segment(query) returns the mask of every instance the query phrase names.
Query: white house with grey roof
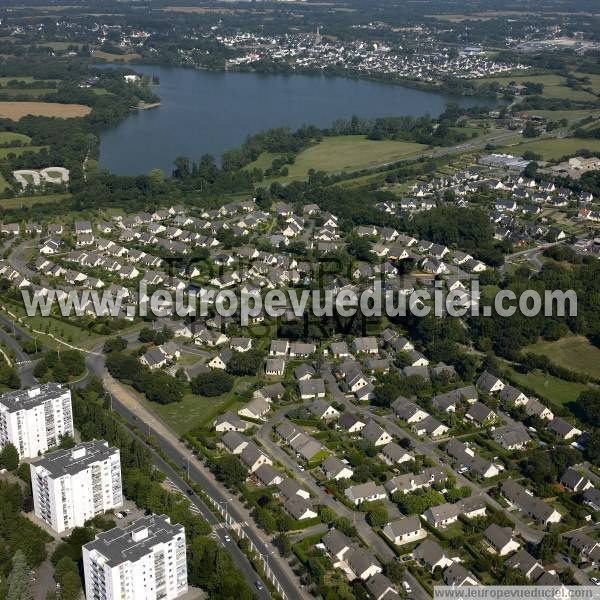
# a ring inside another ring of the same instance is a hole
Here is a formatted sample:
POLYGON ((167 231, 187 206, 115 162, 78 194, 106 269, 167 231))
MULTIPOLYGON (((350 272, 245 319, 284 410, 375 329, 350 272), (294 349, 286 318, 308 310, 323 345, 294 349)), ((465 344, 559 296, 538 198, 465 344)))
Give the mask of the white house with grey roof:
POLYGON ((187 581, 186 547, 185 532, 183 526, 171 524, 168 515, 153 515, 143 517, 124 529, 115 528, 97 535, 95 540, 84 545, 82 550, 86 598, 96 600, 171 600, 185 594, 188 590, 187 581))
POLYGON ((361 433, 362 437, 374 446, 382 446, 387 444, 392 441, 392 436, 372 419, 370 419, 362 430, 361 433))
POLYGON ((324 380, 319 378, 313 378, 299 381, 298 382, 300 397, 304 400, 316 398, 324 398, 325 394, 325 387, 324 380))
POLYGON ((337 457, 332 455, 324 460, 321 466, 328 480, 334 479, 332 480, 348 479, 352 477, 354 473, 350 466, 337 457))
POLYGON ((375 484, 373 481, 349 487, 344 492, 349 501, 357 506, 366 501, 373 501, 382 500, 387 497, 386 490, 381 486, 375 484))
POLYGON ((122 505, 123 500, 121 478, 120 453, 117 448, 110 448, 107 442, 96 440, 82 443, 71 449, 51 452, 31 463, 30 468, 35 515, 42 520, 57 533, 76 527, 82 527, 86 521, 122 505))
POLYGON ((418 516, 413 515, 395 520, 386 524, 383 528, 383 533, 390 541, 398 546, 420 540, 427 536, 426 530, 422 527, 421 522, 418 516))

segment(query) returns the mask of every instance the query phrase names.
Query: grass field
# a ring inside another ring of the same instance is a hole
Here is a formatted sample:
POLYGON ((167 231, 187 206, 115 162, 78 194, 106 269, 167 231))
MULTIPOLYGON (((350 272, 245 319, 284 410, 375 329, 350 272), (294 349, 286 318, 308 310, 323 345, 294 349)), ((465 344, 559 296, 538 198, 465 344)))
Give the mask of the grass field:
MULTIPOLYGON (((425 149, 426 145, 409 142, 393 141, 376 141, 368 140, 363 136, 341 136, 326 138, 320 143, 305 150, 297 156, 295 164, 288 165, 289 176, 277 179, 283 181, 290 181, 302 179, 306 177, 310 169, 320 170, 330 173, 337 173, 343 171, 353 171, 397 161, 425 149)), ((247 168, 259 167, 263 169, 269 167, 275 155, 264 154, 247 168)))
POLYGON ((18 120, 27 115, 54 117, 65 118, 82 117, 92 112, 90 107, 78 104, 65 104, 42 102, 0 102, 0 118, 7 118, 13 120, 18 120))
POLYGON ((0 192, 2 192, 9 188, 10 188, 10 185, 8 183, 0 173, 0 192))
POLYGON ((19 141, 23 144, 29 144, 32 139, 23 134, 10 132, 0 132, 0 145, 12 143, 19 141))
POLYGON ((542 116, 549 120, 554 121, 565 119, 571 122, 575 122, 584 119, 591 115, 598 117, 600 114, 598 111, 588 110, 567 110, 561 111, 539 110, 534 110, 535 114, 542 116))
POLYGON ((574 155, 580 150, 585 149, 595 152, 600 152, 600 140, 594 139, 563 138, 565 139, 543 139, 505 147, 504 149, 512 154, 521 155, 528 150, 541 155, 546 160, 553 160, 562 158, 563 156, 574 155))
POLYGON ((235 393, 247 389, 249 385, 255 382, 255 378, 249 377, 237 377, 232 391, 217 397, 208 397, 198 396, 191 393, 185 394, 182 402, 168 405, 162 405, 145 401, 154 412, 179 434, 183 434, 196 427, 209 425, 216 416, 226 410, 230 410, 235 413, 245 402, 235 393))
POLYGON ((142 57, 138 53, 125 54, 121 55, 117 54, 108 53, 100 50, 93 51, 93 58, 102 59, 111 62, 128 62, 142 57))
POLYGON ((525 350, 538 354, 543 355, 550 359, 555 364, 574 371, 578 371, 594 377, 600 377, 600 349, 594 346, 584 336, 569 336, 553 342, 541 341, 526 348, 525 350))
MULTIPOLYGON (((22 208, 20 207, 31 206, 38 204, 48 204, 60 202, 70 198, 70 194, 49 194, 51 195, 29 196, 21 196, 14 198, 0 200, 0 207, 7 209, 22 208)), ((0 189, 2 184, 0 181, 0 189)))
POLYGON ((540 396, 549 400, 557 405, 565 406, 575 401, 583 390, 588 389, 586 384, 565 381, 539 371, 534 371, 527 374, 521 374, 514 371, 510 371, 511 377, 517 386, 522 386, 530 389, 540 396))

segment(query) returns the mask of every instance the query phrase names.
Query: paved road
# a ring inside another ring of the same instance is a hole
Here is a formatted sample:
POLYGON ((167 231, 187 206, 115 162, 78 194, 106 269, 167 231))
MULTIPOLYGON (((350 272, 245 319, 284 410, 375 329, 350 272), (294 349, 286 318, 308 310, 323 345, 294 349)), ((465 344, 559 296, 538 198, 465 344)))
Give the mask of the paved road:
POLYGON ((26 250, 33 247, 38 248, 39 237, 34 240, 27 240, 19 244, 13 248, 8 258, 8 261, 10 265, 28 279, 30 279, 34 276, 39 275, 27 267, 27 262, 24 255, 26 250))
MULTIPOLYGON (((365 417, 373 419, 378 422, 390 433, 400 438, 408 438, 417 452, 426 456, 439 466, 445 464, 440 458, 436 442, 422 440, 398 426, 392 417, 381 417, 370 411, 368 407, 361 406, 357 408, 341 391, 333 375, 329 364, 325 364, 322 368, 322 375, 330 392, 335 400, 342 403, 351 411, 359 410, 365 417)), ((515 530, 526 540, 533 543, 540 543, 544 533, 527 525, 517 516, 509 511, 490 496, 482 485, 475 483, 455 472, 458 485, 470 487, 473 494, 482 495, 490 506, 507 514, 511 520, 515 522, 515 530)))
POLYGON ((305 471, 301 471, 297 461, 292 458, 279 446, 272 441, 270 435, 276 425, 290 408, 289 406, 276 412, 270 420, 258 430, 257 436, 269 454, 293 473, 295 478, 302 483, 307 490, 314 496, 318 498, 321 504, 331 507, 337 515, 345 517, 353 522, 360 536, 366 544, 370 546, 383 562, 388 562, 395 558, 395 554, 384 541, 373 530, 366 521, 365 514, 350 509, 335 498, 325 492, 324 488, 318 486, 312 476, 305 471))
MULTIPOLYGON (((131 435, 143 443, 152 454, 153 462, 157 469, 164 473, 181 494, 187 497, 200 514, 213 528, 214 535, 220 545, 228 551, 237 567, 242 573, 246 581, 259 599, 268 600, 271 596, 267 589, 265 582, 259 577, 245 556, 234 541, 226 542, 228 530, 222 526, 221 521, 211 512, 197 495, 188 493, 189 487, 173 468, 167 463, 140 437, 130 431, 131 435), (255 586, 255 581, 262 581, 263 589, 259 592, 255 586)), ((133 415, 117 404, 117 400, 113 396, 113 407, 119 406, 118 412, 127 419, 131 419, 133 415)))
POLYGON ((556 243, 545 243, 530 249, 524 250, 505 256, 505 260, 500 269, 501 271, 505 271, 509 264, 512 264, 514 260, 518 258, 528 260, 538 272, 542 269, 544 263, 541 259, 541 256, 545 249, 556 245, 556 243))
POLYGON ((308 599, 309 595, 303 590, 297 578, 286 560, 281 557, 274 546, 257 527, 244 505, 215 479, 213 475, 190 451, 174 432, 168 429, 166 425, 138 402, 137 398, 123 386, 104 372, 104 357, 98 354, 87 354, 86 361, 89 373, 103 380, 106 387, 111 394, 113 409, 144 431, 148 431, 159 443, 163 452, 174 462, 188 468, 191 480, 200 485, 207 495, 223 506, 227 506, 228 514, 233 521, 242 525, 245 534, 263 556, 269 556, 269 567, 282 588, 288 599, 308 599))

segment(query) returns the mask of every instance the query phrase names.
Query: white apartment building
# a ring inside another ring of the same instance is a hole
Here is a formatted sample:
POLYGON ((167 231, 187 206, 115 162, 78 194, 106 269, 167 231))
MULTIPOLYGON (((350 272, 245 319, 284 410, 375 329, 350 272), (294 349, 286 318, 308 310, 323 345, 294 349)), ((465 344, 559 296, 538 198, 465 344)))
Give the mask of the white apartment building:
POLYGON ((71 391, 57 383, 48 383, 33 388, 6 393, 0 396, 0 447, 10 442, 17 448, 20 458, 34 458, 44 453, 50 448, 59 444, 61 436, 74 435, 71 400, 71 391))
POLYGON ((86 600, 170 600, 187 593, 187 576, 185 531, 181 525, 172 525, 166 515, 152 515, 143 517, 124 529, 116 528, 98 535, 95 540, 83 546, 83 560, 85 580, 86 600))
POLYGON ((60 533, 67 529, 83 526, 86 521, 111 509, 119 507, 123 502, 120 459, 119 449, 109 447, 106 441, 94 441, 83 443, 71 449, 52 452, 33 462, 30 466, 35 515, 44 521, 56 532, 60 533))

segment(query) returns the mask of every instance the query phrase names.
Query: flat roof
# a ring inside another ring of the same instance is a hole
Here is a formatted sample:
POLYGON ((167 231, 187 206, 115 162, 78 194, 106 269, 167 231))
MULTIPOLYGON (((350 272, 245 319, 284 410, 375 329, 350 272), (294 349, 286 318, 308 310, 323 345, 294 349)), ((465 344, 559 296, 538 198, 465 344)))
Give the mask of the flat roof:
POLYGON ((94 463, 104 461, 119 452, 118 449, 109 447, 108 442, 101 440, 95 440, 82 443, 70 449, 63 449, 48 453, 43 457, 31 463, 36 467, 43 467, 52 477, 57 478, 66 475, 74 475, 84 470, 94 463))
POLYGON ((47 383, 24 390, 17 390, 0 395, 0 404, 4 406, 9 413, 17 412, 21 410, 29 410, 38 406, 49 400, 52 400, 66 393, 70 393, 69 388, 63 388, 59 383, 47 383))
POLYGON ((146 555, 150 554, 155 546, 171 541, 176 535, 184 533, 183 526, 176 524, 171 524, 167 515, 150 515, 139 519, 125 529, 115 528, 98 535, 94 541, 90 542, 84 546, 89 552, 96 551, 106 559, 108 566, 114 567, 126 562, 136 562, 146 555))

